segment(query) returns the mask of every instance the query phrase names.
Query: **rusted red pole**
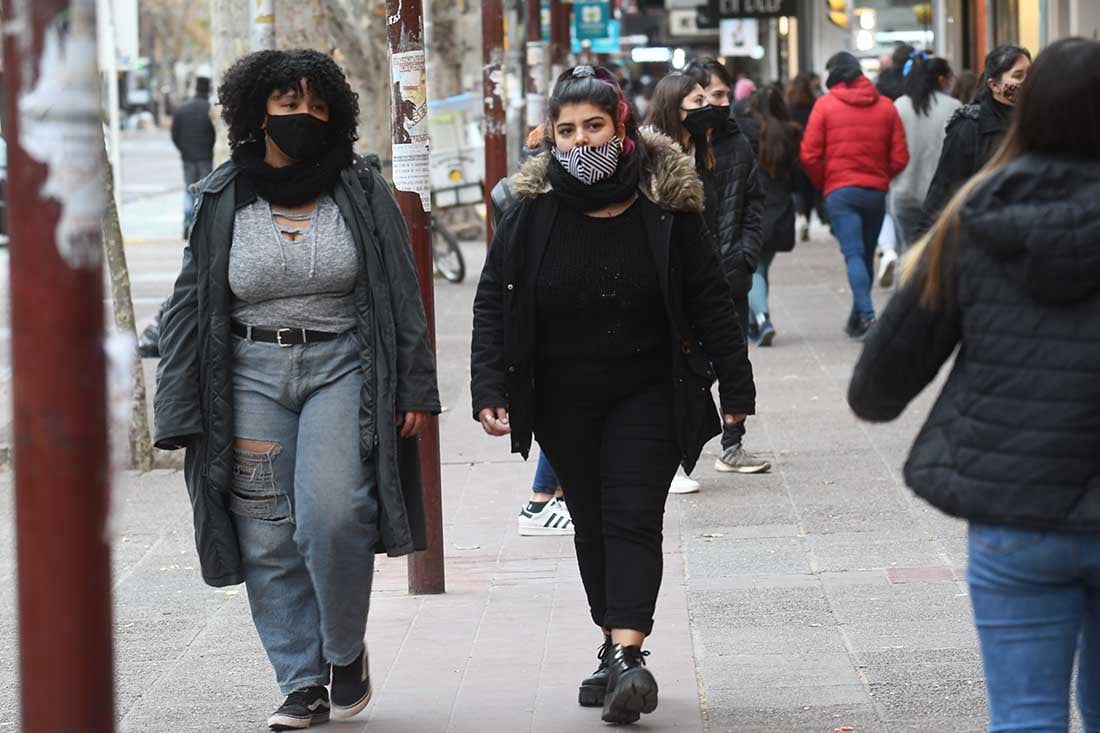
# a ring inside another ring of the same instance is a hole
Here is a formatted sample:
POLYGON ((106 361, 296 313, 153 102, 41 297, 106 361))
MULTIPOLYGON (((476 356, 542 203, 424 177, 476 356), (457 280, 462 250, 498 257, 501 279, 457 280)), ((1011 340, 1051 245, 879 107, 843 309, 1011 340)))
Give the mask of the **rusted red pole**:
POLYGON ((542 38, 541 13, 541 0, 526 0, 525 7, 526 49, 526 128, 528 132, 544 121, 546 110, 546 90, 548 70, 547 65, 547 45, 542 38))
POLYGON ((558 76, 564 71, 570 44, 570 23, 571 5, 563 0, 550 0, 550 62, 551 66, 550 91, 558 76))
POLYGON ((5 137, 8 145, 8 185, 12 348, 12 383, 22 731, 112 731, 114 723, 110 546, 107 531, 109 485, 101 227, 107 189, 96 52, 95 0, 4 0, 5 137))
POLYGON ((507 175, 506 124, 506 113, 503 96, 503 60, 504 56, 503 37, 503 12, 501 0, 482 0, 483 77, 484 91, 485 171, 484 181, 487 213, 486 220, 487 246, 491 244, 493 236, 491 201, 488 194, 497 183, 507 175))
MULTIPOLYGON (((427 74, 423 38, 423 13, 421 0, 387 0, 388 38, 390 47, 393 150, 393 176, 397 200, 409 229, 422 299, 427 317, 433 352, 436 344, 433 272, 431 249, 431 197, 428 122, 427 74)), ((439 430, 438 419, 433 416, 418 440, 428 548, 408 557, 408 589, 412 594, 436 594, 445 592, 444 546, 442 511, 439 430)))

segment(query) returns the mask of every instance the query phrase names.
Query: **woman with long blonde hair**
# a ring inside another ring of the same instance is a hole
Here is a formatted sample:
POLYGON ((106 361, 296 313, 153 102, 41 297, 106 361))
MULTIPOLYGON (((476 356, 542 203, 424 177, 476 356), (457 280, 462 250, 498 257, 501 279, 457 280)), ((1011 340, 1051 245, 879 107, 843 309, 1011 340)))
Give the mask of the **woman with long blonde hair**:
POLYGON ((991 730, 1067 731, 1069 726, 1069 689, 1076 656, 1078 663, 1078 699, 1085 731, 1100 731, 1100 170, 1100 42, 1076 38, 1056 42, 1039 56, 1021 90, 1015 120, 1003 144, 988 164, 955 195, 932 230, 908 256, 902 286, 867 339, 850 386, 848 401, 858 416, 871 421, 892 421, 934 377, 954 353, 952 371, 911 451, 903 473, 910 488, 934 506, 969 523, 969 587, 987 680, 991 730))

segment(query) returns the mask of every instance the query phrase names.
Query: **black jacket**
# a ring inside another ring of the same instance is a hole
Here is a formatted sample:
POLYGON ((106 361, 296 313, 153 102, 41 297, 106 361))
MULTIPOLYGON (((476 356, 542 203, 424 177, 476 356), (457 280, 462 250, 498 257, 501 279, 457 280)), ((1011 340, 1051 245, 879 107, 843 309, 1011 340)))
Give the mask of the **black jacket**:
POLYGON ((181 154, 182 161, 212 161, 216 136, 215 129, 210 116, 210 103, 206 97, 194 97, 176 108, 173 115, 171 130, 172 141, 181 154))
POLYGON ((904 70, 894 67, 885 70, 880 73, 876 83, 876 87, 879 93, 894 102, 903 95, 905 91, 905 78, 902 71, 904 70))
POLYGON ((919 304, 915 285, 904 285, 870 332, 849 389, 849 403, 860 417, 877 421, 892 420, 928 384, 958 346, 952 371, 904 465, 906 482, 921 496, 948 514, 980 522, 1062 530, 1100 531, 1100 164, 1027 156, 1010 163, 979 188, 965 205, 959 235, 948 244, 958 257, 943 280, 952 306, 935 313, 919 304))
POLYGON ((927 230, 959 189, 991 159, 1003 140, 1011 123, 1010 109, 998 103, 987 94, 983 101, 963 106, 957 110, 947 124, 944 142, 938 165, 924 202, 924 218, 920 231, 927 230))
MULTIPOLYGON (((255 190, 233 162, 227 162, 197 185, 196 219, 171 300, 163 313, 155 406, 155 444, 164 450, 186 448, 185 473, 193 510, 197 548, 204 580, 215 587, 243 582, 237 538, 226 501, 232 484, 234 431, 232 381, 231 294, 227 275, 235 212, 256 198, 255 190)), ((365 380, 361 396, 359 428, 361 459, 374 461, 378 475, 380 550, 397 556, 426 548, 417 442, 399 438, 396 415, 407 411, 440 412, 434 360, 405 223, 385 180, 361 158, 345 171, 332 194, 358 246, 360 273, 355 290, 361 365, 365 380)))
MULTIPOLYGON (((757 164, 757 177, 764 196, 761 218, 761 253, 791 252, 795 245, 795 211, 793 198, 798 174, 802 172, 799 157, 799 145, 801 138, 800 132, 793 142, 789 159, 785 163, 785 173, 774 177, 761 165, 757 164)), ((759 122, 751 114, 745 117, 738 117, 737 122, 751 146, 758 161, 761 131, 759 122)))
POLYGON ((725 128, 714 132, 711 143, 716 162, 714 170, 704 176, 704 184, 710 189, 708 199, 718 201, 718 207, 708 206, 705 213, 707 224, 717 240, 723 271, 735 296, 743 297, 748 294, 762 247, 762 220, 765 196, 758 177, 755 154, 749 141, 740 129, 735 119, 729 118, 725 128))
MULTIPOLYGON (((641 140, 648 159, 637 207, 641 205, 672 329, 668 355, 674 366, 676 424, 684 468, 692 470, 705 443, 722 431, 710 389, 717 372, 722 409, 729 414, 752 414, 755 410, 755 391, 744 335, 738 324, 728 286, 720 272, 717 254, 701 215, 704 193, 691 161, 666 135, 644 130, 641 140)), ((518 203, 503 217, 492 244, 475 299, 471 365, 474 420, 485 407, 508 407, 510 415, 512 451, 527 456, 531 445, 533 424, 533 356, 535 349, 534 285, 560 203, 549 187, 547 153, 530 160, 509 182, 518 203)))

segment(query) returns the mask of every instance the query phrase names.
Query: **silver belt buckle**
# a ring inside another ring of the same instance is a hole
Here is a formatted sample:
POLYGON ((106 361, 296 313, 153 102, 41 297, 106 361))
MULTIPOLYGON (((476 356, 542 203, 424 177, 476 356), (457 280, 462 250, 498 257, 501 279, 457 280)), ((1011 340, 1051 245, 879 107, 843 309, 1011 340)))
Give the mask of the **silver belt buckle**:
POLYGON ((294 346, 294 344, 285 343, 281 340, 284 333, 289 333, 296 329, 285 328, 281 328, 276 331, 276 343, 279 347, 284 348, 288 348, 294 346))

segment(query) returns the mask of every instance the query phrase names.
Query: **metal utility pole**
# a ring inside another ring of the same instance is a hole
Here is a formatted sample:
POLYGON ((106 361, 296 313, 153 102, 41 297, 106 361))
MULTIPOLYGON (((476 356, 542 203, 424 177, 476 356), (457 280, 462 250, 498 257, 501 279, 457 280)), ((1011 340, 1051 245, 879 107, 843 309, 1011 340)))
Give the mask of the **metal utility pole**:
POLYGON ((275 13, 274 0, 251 0, 252 4, 251 27, 251 51, 275 49, 275 13))
POLYGON ((528 132, 543 122, 546 116, 547 84, 547 45, 542 38, 541 11, 541 0, 526 0, 525 6, 526 44, 526 65, 527 69, 526 88, 526 128, 528 132))
POLYGON ((507 175, 506 120, 503 92, 504 71, 503 66, 503 15, 502 0, 482 0, 483 77, 484 91, 485 164, 484 189, 486 193, 486 222, 487 246, 491 244, 493 237, 491 202, 488 194, 499 181, 507 175))
POLYGON ((95 0, 3 0, 6 137, 8 144, 8 201, 16 216, 10 217, 10 244, 14 461, 22 731, 106 731, 114 730, 110 548, 107 533, 109 478, 101 227, 107 192, 97 55, 95 0))
MULTIPOLYGON (((407 223, 433 349, 435 353, 435 321, 431 224, 430 142, 427 117, 428 103, 423 13, 421 0, 387 0, 388 33, 392 103, 393 177, 397 201, 407 223)), ((440 452, 438 419, 431 416, 427 427, 419 438, 419 452, 428 547, 425 551, 413 554, 408 560, 408 588, 412 594, 436 594, 445 592, 444 547, 442 514, 440 452)))
POLYGON ((563 0, 550 0, 550 54, 551 76, 549 86, 551 91, 557 79, 565 69, 570 45, 570 38, 571 4, 563 0))

